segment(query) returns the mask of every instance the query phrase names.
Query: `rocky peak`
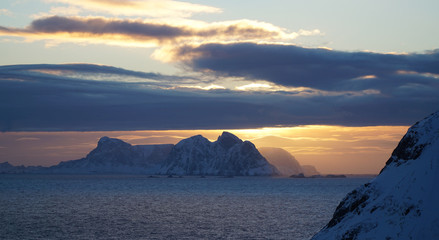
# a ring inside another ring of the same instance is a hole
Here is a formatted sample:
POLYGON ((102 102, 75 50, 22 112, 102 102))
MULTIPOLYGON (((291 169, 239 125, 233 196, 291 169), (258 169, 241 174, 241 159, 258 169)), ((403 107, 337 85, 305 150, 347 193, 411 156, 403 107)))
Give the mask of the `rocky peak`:
POLYGON ((242 143, 242 140, 238 138, 238 137, 231 133, 224 131, 218 138, 216 142, 221 145, 224 149, 230 149, 230 148, 238 143, 242 143))
POLYGON ((266 159, 262 156, 251 142, 246 141, 244 142, 234 135, 224 131, 218 140, 212 143, 207 139, 199 135, 180 141, 171 151, 165 163, 160 170, 160 174, 197 175, 237 175, 241 176, 256 175, 277 175, 277 169, 268 163, 266 159))
POLYGON ((180 148, 184 146, 189 146, 193 147, 194 146, 205 145, 209 145, 211 142, 206 138, 201 135, 196 135, 191 137, 180 141, 176 146, 178 148, 180 148))
POLYGON ((127 151, 132 147, 131 144, 125 142, 121 140, 114 138, 110 138, 105 136, 105 137, 100 138, 100 139, 96 148, 92 150, 88 155, 87 153, 87 157, 93 157, 95 156, 105 154, 103 155, 113 154, 114 152, 127 151))
POLYGON ((116 148, 125 147, 129 147, 132 145, 119 139, 114 138, 110 138, 105 136, 101 138, 100 139, 98 142, 98 146, 96 147, 100 149, 105 148, 116 148))

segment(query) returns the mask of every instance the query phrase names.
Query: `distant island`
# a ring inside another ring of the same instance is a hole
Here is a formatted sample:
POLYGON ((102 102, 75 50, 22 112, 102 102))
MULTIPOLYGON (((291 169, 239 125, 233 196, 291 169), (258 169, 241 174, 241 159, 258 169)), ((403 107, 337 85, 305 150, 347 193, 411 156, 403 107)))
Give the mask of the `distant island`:
POLYGON ((6 162, 0 164, 0 173, 68 174, 135 174, 183 176, 189 175, 200 176, 289 176, 293 174, 302 174, 308 177, 319 174, 314 166, 301 166, 297 160, 288 152, 280 148, 262 148, 258 150, 252 142, 241 140, 230 132, 223 132, 216 141, 211 142, 200 134, 183 140, 176 144, 144 145, 132 145, 116 138, 103 137, 98 141, 97 146, 85 157, 77 160, 65 161, 51 167, 31 166, 14 166, 6 162))
POLYGON ((335 174, 319 175, 321 174, 316 175, 306 176, 302 173, 298 174, 295 174, 290 176, 290 178, 345 178, 348 176, 341 174, 335 174))

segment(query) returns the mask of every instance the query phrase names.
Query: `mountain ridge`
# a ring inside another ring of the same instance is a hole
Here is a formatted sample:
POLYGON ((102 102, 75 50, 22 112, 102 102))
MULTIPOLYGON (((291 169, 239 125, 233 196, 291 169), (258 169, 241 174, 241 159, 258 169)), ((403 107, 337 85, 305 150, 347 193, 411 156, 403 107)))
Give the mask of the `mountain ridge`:
POLYGON ((96 148, 91 151, 83 158, 76 160, 64 161, 54 166, 49 167, 45 172, 50 173, 104 173, 147 174, 154 174, 159 165, 167 155, 174 145, 172 144, 148 145, 136 145, 134 146, 119 139, 111 138, 105 136, 99 140, 96 148))
POLYGON ((228 132, 223 132, 215 142, 211 142, 207 139, 199 135, 180 141, 172 150, 168 158, 160 170, 158 174, 183 175, 234 175, 238 176, 265 175, 265 176, 278 175, 278 170, 273 166, 263 157, 252 143, 248 141, 243 141, 234 135, 228 132))
POLYGON ((278 170, 265 159, 251 142, 242 140, 228 132, 223 132, 214 143, 199 134, 182 140, 175 145, 171 144, 147 145, 132 145, 116 138, 102 137, 98 140, 96 148, 92 150, 83 158, 75 160, 63 161, 56 165, 48 167, 35 167, 13 166, 8 163, 0 164, 0 173, 33 173, 56 174, 120 174, 179 175, 221 175, 246 176, 261 175, 266 176, 279 175, 278 170))

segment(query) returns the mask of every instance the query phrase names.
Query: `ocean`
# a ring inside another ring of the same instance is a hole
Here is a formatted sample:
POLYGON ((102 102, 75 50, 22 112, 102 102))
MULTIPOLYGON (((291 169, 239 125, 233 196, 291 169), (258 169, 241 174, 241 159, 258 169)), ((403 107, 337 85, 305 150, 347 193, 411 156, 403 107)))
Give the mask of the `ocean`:
POLYGON ((320 179, 301 179, 266 177, 243 177, 225 178, 208 176, 204 178, 196 177, 170 178, 164 177, 152 178, 147 176, 119 175, 0 175, 0 239, 168 239, 309 239, 329 221, 337 205, 348 192, 370 180, 366 178, 320 179))

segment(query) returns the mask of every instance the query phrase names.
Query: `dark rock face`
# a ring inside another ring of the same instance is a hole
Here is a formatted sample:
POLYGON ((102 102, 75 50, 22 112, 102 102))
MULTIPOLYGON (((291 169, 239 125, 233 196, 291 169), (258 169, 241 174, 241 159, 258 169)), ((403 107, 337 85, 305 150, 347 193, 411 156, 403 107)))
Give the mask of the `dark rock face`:
POLYGON ((406 134, 392 153, 392 157, 386 162, 386 166, 398 160, 400 161, 403 160, 408 161, 406 160, 411 160, 415 159, 419 157, 422 151, 427 144, 417 144, 419 139, 413 136, 412 134, 416 134, 416 132, 414 132, 410 134, 406 134))
POLYGON ((366 203, 366 202, 369 198, 370 197, 368 192, 372 191, 371 190, 366 188, 371 184, 365 184, 364 187, 353 191, 346 196, 339 204, 336 209, 333 215, 333 217, 327 225, 328 229, 334 226, 342 220, 346 214, 353 212, 360 214, 366 203))
POLYGON ((106 137, 102 137, 98 142, 97 147, 88 154, 85 159, 89 160, 89 163, 102 164, 109 164, 107 163, 134 165, 133 160, 140 160, 142 157, 142 151, 135 151, 132 147, 132 145, 118 139, 110 138, 106 137))
POLYGON ((423 120, 416 123, 411 127, 401 140, 386 163, 386 167, 381 170, 381 172, 388 166, 394 164, 399 165, 405 162, 416 159, 420 156, 423 150, 426 146, 430 145, 434 137, 434 135, 439 133, 431 133, 433 126, 431 126, 432 122, 435 119, 439 118, 439 112, 437 112, 432 114, 428 117, 423 120), (428 136, 429 134, 433 134, 432 136, 428 136))
POLYGON ((128 148, 131 147, 131 144, 125 142, 119 139, 114 138, 110 138, 105 136, 99 139, 97 147, 94 151, 105 151, 109 150, 114 149, 128 148))
POLYGON ((220 145, 225 149, 229 149, 236 144, 241 143, 243 141, 236 136, 228 132, 223 132, 221 136, 219 136, 216 142, 220 145))

